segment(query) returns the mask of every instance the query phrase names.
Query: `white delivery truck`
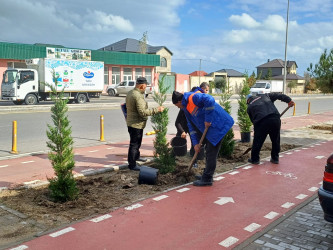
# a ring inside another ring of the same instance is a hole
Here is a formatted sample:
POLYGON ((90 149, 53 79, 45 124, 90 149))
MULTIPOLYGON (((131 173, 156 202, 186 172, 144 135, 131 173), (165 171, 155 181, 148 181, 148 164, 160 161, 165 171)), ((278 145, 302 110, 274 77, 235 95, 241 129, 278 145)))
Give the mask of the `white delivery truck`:
POLYGON ((255 84, 250 88, 250 91, 252 95, 263 94, 274 92, 281 93, 283 92, 283 81, 279 80, 257 80, 255 84))
POLYGON ((89 100, 89 96, 98 96, 102 93, 104 86, 104 62, 90 61, 67 60, 57 59, 38 58, 26 60, 27 68, 17 69, 7 69, 4 73, 1 88, 1 96, 2 100, 9 100, 18 105, 24 103, 28 105, 33 105, 42 100, 44 101, 51 100, 51 89, 47 84, 55 86, 58 92, 64 91, 64 97, 69 99, 69 102, 84 103, 89 100), (57 81, 57 87, 55 84, 53 72, 57 81))

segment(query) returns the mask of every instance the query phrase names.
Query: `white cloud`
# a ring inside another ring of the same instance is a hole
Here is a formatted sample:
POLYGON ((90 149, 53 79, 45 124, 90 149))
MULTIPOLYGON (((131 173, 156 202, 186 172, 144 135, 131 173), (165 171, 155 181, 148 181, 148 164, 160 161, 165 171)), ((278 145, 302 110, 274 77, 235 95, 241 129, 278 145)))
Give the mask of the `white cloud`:
POLYGON ((333 46, 333 37, 332 35, 330 36, 324 36, 319 38, 318 41, 321 47, 326 48, 332 48, 333 46))
POLYGON ((241 16, 237 15, 231 15, 229 18, 230 21, 235 24, 241 26, 239 27, 250 28, 256 28, 260 26, 260 23, 259 23, 249 15, 245 13, 244 12, 241 16))
POLYGON ((286 29, 286 23, 282 16, 276 15, 269 15, 265 21, 264 19, 263 25, 265 28, 265 29, 273 31, 285 31, 286 29))

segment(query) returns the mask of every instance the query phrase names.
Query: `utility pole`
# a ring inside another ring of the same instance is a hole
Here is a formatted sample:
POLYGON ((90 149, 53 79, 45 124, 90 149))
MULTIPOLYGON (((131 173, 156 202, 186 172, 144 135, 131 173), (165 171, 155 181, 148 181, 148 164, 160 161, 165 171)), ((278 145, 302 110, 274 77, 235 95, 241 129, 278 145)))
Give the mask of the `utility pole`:
POLYGON ((285 47, 285 51, 284 68, 284 72, 283 89, 283 94, 285 94, 286 88, 286 79, 287 71, 286 73, 287 69, 287 48, 288 34, 288 30, 289 14, 289 0, 288 1, 287 14, 286 31, 285 47))

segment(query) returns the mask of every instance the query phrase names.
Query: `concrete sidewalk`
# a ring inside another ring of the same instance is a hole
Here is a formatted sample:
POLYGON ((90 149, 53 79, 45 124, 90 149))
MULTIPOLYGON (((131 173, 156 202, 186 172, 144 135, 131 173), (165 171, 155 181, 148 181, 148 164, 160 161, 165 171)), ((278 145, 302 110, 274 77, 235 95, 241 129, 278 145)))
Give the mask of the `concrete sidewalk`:
MULTIPOLYGON (((322 122, 333 121, 333 111, 327 113, 282 119, 282 136, 287 133, 289 142, 299 142, 304 145, 317 141, 308 146, 281 154, 281 161, 278 167, 265 160, 259 166, 245 165, 234 171, 216 176, 213 187, 198 188, 191 185, 186 185, 133 205, 96 218, 92 220, 77 223, 53 233, 38 238, 20 245, 17 249, 159 249, 200 249, 204 248, 214 249, 239 247, 255 238, 258 233, 266 230, 273 224, 293 213, 316 195, 316 191, 320 185, 326 157, 332 153, 333 142, 322 140, 328 136, 309 136, 299 138, 300 133, 298 128, 322 122)), ((122 142, 109 145, 75 149, 77 164, 75 171, 79 174, 93 174, 99 172, 126 167, 126 158, 128 142, 122 142)), ((40 173, 37 180, 36 175, 40 170, 35 167, 48 161, 46 155, 38 155, 0 161, 0 176, 6 176, 6 180, 0 180, 0 188, 4 189, 11 186, 19 184, 30 186, 42 184, 45 173, 40 173), (33 173, 29 175, 24 169, 33 169, 33 173), (22 163, 31 167, 22 169, 22 163)), ((153 137, 144 137, 141 153, 146 156, 152 156, 152 143, 153 137)), ((52 169, 50 165, 50 174, 52 169)))

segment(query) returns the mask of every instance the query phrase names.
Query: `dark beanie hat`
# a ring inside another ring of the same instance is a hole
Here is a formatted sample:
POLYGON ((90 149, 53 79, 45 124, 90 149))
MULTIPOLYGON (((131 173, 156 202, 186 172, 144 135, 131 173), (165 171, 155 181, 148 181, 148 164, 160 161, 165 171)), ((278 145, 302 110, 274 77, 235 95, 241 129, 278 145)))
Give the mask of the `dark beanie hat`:
POLYGON ((172 97, 172 101, 174 105, 175 104, 182 100, 183 96, 183 94, 176 91, 173 91, 172 97))
POLYGON ((147 81, 145 77, 139 77, 138 79, 137 77, 136 84, 147 84, 147 81))

